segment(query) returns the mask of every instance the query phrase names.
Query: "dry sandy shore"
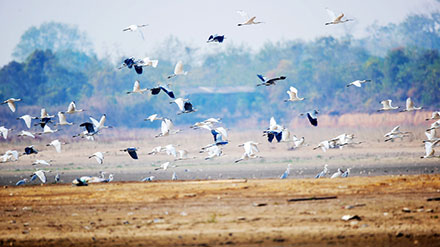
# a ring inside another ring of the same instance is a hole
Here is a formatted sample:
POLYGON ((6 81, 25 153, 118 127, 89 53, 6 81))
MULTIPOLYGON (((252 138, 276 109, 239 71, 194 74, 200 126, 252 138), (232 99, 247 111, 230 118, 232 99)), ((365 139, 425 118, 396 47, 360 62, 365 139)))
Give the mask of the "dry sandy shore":
POLYGON ((14 187, 4 187, 0 189, 0 246, 212 246, 225 245, 248 246, 440 246, 440 201, 427 201, 428 198, 440 197, 440 174, 426 175, 362 177, 352 177, 345 179, 231 180, 189 181, 157 181, 149 183, 131 182, 121 182, 105 184, 93 184, 86 187, 73 187, 69 185, 53 185, 14 187), (336 196, 336 199, 288 202, 292 198, 312 197, 336 196), (346 214, 359 216, 360 220, 344 221, 340 218, 346 214), (346 205, 358 205, 348 210, 346 205), (402 208, 408 208, 410 212, 404 212, 402 208))

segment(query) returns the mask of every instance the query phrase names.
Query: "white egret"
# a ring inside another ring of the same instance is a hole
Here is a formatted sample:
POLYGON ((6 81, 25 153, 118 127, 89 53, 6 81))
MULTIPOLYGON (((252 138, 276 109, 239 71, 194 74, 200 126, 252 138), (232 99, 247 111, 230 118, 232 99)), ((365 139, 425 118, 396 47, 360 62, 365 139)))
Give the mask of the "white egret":
POLYGON ((14 112, 16 111, 16 107, 15 102, 21 101, 21 99, 10 98, 1 103, 2 104, 7 104, 11 111, 14 112))

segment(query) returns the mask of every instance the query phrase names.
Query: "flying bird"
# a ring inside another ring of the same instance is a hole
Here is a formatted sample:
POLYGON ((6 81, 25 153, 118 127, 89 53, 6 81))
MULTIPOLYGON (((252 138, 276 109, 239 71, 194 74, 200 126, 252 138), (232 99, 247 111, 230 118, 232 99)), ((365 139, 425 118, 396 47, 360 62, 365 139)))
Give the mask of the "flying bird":
POLYGON ((257 84, 257 86, 263 86, 261 85, 267 86, 276 85, 276 82, 280 80, 284 80, 287 78, 284 76, 282 76, 268 79, 262 75, 258 74, 257 73, 257 77, 264 83, 257 84))
POLYGON ((29 129, 30 129, 32 125, 31 124, 32 119, 36 119, 36 117, 32 117, 32 116, 25 114, 27 115, 20 116, 22 117, 17 118, 17 120, 22 119, 25 123, 28 128, 29 129))
POLYGON ((176 65, 175 66, 174 72, 173 74, 168 76, 167 78, 170 79, 178 75, 185 75, 189 72, 183 70, 183 63, 182 61, 178 61, 176 65))
POLYGON ((37 135, 47 134, 51 134, 60 131, 57 129, 53 130, 48 126, 50 125, 45 125, 43 129, 43 132, 34 133, 37 135))
POLYGON ((161 123, 161 133, 155 136, 156 137, 166 136, 172 134, 174 134, 180 132, 180 130, 173 130, 174 126, 174 125, 171 119, 165 118, 164 118, 161 123))
POLYGON ((300 116, 306 115, 311 125, 312 125, 316 127, 318 125, 317 114, 319 114, 318 110, 312 110, 314 111, 310 111, 304 114, 305 113, 301 113, 300 116))
POLYGON ((47 160, 41 160, 37 159, 36 161, 31 164, 34 165, 40 165, 51 166, 50 162, 53 160, 45 161, 47 160))
POLYGON ((62 113, 72 114, 82 112, 86 110, 82 109, 77 109, 75 102, 76 101, 72 101, 69 105, 67 111, 62 113))
POLYGON ((158 120, 163 120, 163 119, 162 117, 158 117, 158 114, 154 114, 152 115, 151 115, 145 119, 144 120, 144 121, 148 121, 152 122, 158 120))
POLYGON ((438 111, 436 112, 432 112, 431 118, 424 119, 427 121, 432 120, 440 120, 440 112, 438 111))
POLYGON ((362 84, 369 82, 371 82, 371 80, 356 80, 346 85, 346 87, 354 86, 358 87, 362 87, 362 84))
POLYGON ((258 146, 257 146, 259 143, 253 141, 249 141, 239 145, 239 147, 243 147, 245 151, 239 160, 235 160, 235 163, 237 163, 243 160, 245 160, 253 158, 258 158, 260 157, 255 154, 259 152, 258 146))
POLYGON ((209 160, 215 158, 215 157, 219 157, 223 155, 222 149, 218 146, 216 145, 214 145, 207 148, 200 152, 208 152, 208 157, 205 158, 205 160, 209 160))
POLYGON ((22 100, 20 99, 10 98, 1 103, 2 104, 7 104, 11 111, 14 112, 16 111, 16 107, 15 102, 18 102, 22 100))
POLYGON ((35 138, 35 134, 34 136, 31 132, 22 130, 17 136, 21 136, 22 137, 27 136, 33 138, 35 138))
POLYGON ((210 35, 208 39, 207 43, 218 42, 216 43, 221 43, 223 42, 225 38, 224 35, 220 35, 214 34, 215 35, 210 35))
POLYGON ((189 100, 190 99, 178 98, 173 101, 169 104, 176 103, 180 111, 180 112, 177 113, 178 115, 186 113, 189 113, 197 111, 197 109, 193 109, 192 103, 188 102, 189 100))
POLYGON ((156 170, 161 170, 159 169, 167 170, 170 165, 170 162, 166 162, 162 164, 161 163, 160 167, 153 169, 156 170))
POLYGON ((13 129, 6 128, 5 126, 1 126, 0 129, 0 134, 4 137, 2 138, 7 139, 9 132, 13 130, 13 129))
POLYGON ((314 147, 313 150, 315 150, 319 148, 321 148, 323 152, 325 152, 330 148, 330 144, 328 140, 326 140, 321 142, 317 145, 319 146, 314 147))
POLYGON ((62 143, 64 145, 67 143, 63 143, 61 142, 58 139, 54 140, 50 143, 45 145, 48 146, 53 146, 58 153, 61 153, 61 147, 62 143))
POLYGON ((291 86, 289 90, 285 92, 289 95, 289 99, 283 101, 286 101, 284 102, 293 101, 301 101, 305 99, 306 98, 302 98, 298 97, 298 91, 295 87, 291 86))
POLYGON ((416 107, 414 106, 414 102, 412 101, 410 97, 408 97, 406 101, 406 109, 402 110, 401 112, 413 111, 420 110, 423 108, 421 107, 416 107))
POLYGON ((56 125, 73 125, 73 123, 67 121, 66 118, 65 114, 63 112, 59 112, 57 113, 59 121, 56 125))
POLYGON ((377 112, 383 111, 394 110, 399 108, 398 106, 394 107, 391 105, 392 101, 393 100, 388 99, 390 100, 384 100, 380 102, 382 104, 382 108, 376 111, 379 111, 377 112))
POLYGON ((31 181, 35 180, 38 177, 42 183, 46 183, 47 181, 46 174, 45 176, 45 171, 41 170, 37 170, 37 171, 33 173, 30 177, 31 177, 31 181))
POLYGON ((344 23, 349 21, 353 21, 353 19, 346 19, 342 20, 342 19, 344 16, 344 14, 342 13, 338 16, 331 10, 327 8, 326 9, 326 10, 331 20, 330 22, 325 23, 325 25, 335 24, 339 24, 344 23))
POLYGON ((147 89, 150 90, 152 95, 156 95, 160 93, 160 91, 162 91, 167 94, 170 98, 175 99, 175 96, 172 90, 170 90, 167 86, 161 85, 158 86, 153 88, 147 89))
POLYGON ((142 89, 140 88, 140 84, 138 80, 137 80, 134 82, 133 89, 132 91, 128 91, 127 94, 139 93, 142 94, 149 89, 146 88, 142 89))
POLYGON ((22 185, 27 183, 28 179, 26 178, 23 179, 18 181, 15 185, 18 186, 22 185))
POLYGON ((0 162, 3 163, 10 161, 17 161, 19 157, 19 153, 15 150, 8 150, 1 156, 0 157, 0 162))
POLYGON ((241 15, 243 17, 244 21, 245 22, 237 24, 237 26, 242 26, 256 24, 260 24, 264 22, 255 22, 256 16, 254 16, 250 18, 248 14, 244 11, 242 10, 238 10, 237 13, 241 15))
POLYGON ((23 154, 25 155, 36 154, 39 152, 35 149, 34 149, 33 145, 29 146, 24 148, 25 152, 23 154))
POLYGON ((431 142, 425 142, 425 155, 420 158, 440 158, 440 156, 436 156, 435 154, 435 150, 433 148, 434 144, 431 142))
POLYGON ((122 30, 122 31, 127 32, 127 31, 129 32, 133 32, 138 31, 139 33, 139 34, 144 41, 145 39, 143 33, 141 29, 141 28, 145 28, 144 27, 148 26, 148 24, 133 24, 123 29, 122 30))
POLYGON ((99 164, 103 164, 104 159, 104 155, 103 152, 96 152, 90 156, 89 155, 89 159, 93 157, 94 157, 99 164))
POLYGON ((128 152, 128 154, 129 154, 131 158, 136 159, 138 159, 138 156, 136 150, 137 152, 137 148, 132 147, 128 147, 130 148, 127 148, 123 150, 120 151, 128 152))

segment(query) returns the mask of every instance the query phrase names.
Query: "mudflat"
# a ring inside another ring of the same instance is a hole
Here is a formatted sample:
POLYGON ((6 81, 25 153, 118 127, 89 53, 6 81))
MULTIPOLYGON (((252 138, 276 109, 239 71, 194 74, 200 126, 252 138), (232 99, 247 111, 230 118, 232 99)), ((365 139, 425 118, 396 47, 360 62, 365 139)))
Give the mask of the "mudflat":
POLYGON ((49 184, 18 187, 3 186, 0 190, 0 246, 215 246, 224 245, 249 246, 440 246, 440 201, 434 199, 440 197, 440 174, 423 175, 397 175, 387 176, 310 179, 256 179, 176 181, 130 182, 116 182, 78 187, 67 184, 49 184), (352 220, 345 221, 341 219, 345 215, 355 216, 352 220), (329 199, 316 200, 322 197, 329 199))

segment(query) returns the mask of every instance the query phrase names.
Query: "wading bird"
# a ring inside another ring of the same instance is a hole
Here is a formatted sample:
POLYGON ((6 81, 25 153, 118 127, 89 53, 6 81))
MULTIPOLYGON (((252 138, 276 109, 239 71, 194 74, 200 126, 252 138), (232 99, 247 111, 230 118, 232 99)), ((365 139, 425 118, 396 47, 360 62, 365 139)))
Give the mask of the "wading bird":
POLYGON ((144 119, 144 121, 148 121, 152 122, 156 120, 163 120, 163 119, 162 117, 158 117, 158 114, 154 114, 152 115, 151 115, 148 117, 144 119))
POLYGON ((431 118, 424 119, 427 121, 432 120, 440 120, 440 112, 436 111, 438 112, 432 112, 431 118))
POLYGON ((280 177, 280 179, 285 179, 289 176, 291 167, 291 163, 290 165, 289 163, 285 171, 280 177))
POLYGON ((237 163, 243 160, 245 160, 255 158, 261 158, 255 154, 259 152, 259 150, 257 146, 259 143, 253 141, 249 141, 242 144, 238 145, 239 147, 243 147, 245 151, 241 157, 240 159, 234 161, 237 163))
POLYGON ((168 136, 166 135, 174 134, 180 132, 180 130, 173 130, 174 126, 174 125, 171 119, 165 118, 164 118, 161 123, 161 133, 160 133, 154 137, 168 136))
POLYGON ((325 177, 328 172, 329 172, 328 170, 328 166, 326 163, 324 166, 324 169, 314 177, 317 178, 321 178, 325 177))
POLYGON ((425 155, 420 158, 440 158, 440 156, 436 156, 435 153, 435 149, 434 151, 433 146, 434 144, 430 142, 425 142, 425 155))
POLYGON ((7 104, 11 111, 14 112, 16 111, 16 107, 15 102, 18 102, 22 100, 20 99, 10 98, 1 103, 2 104, 7 104))
POLYGON ((67 111, 62 113, 72 114, 82 112, 86 110, 82 109, 77 109, 75 102, 76 101, 72 101, 69 105, 67 111))
POLYGON ((341 177, 344 172, 339 168, 338 168, 337 172, 336 172, 330 177, 331 179, 341 177))
POLYGON ((346 87, 354 86, 358 87, 362 87, 362 84, 369 82, 371 82, 371 80, 356 80, 346 85, 346 87))

